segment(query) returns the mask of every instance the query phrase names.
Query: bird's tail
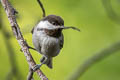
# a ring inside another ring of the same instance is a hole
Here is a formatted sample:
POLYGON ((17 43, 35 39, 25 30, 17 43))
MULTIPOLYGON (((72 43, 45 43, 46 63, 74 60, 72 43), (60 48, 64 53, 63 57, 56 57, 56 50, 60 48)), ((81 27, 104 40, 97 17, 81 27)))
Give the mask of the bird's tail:
POLYGON ((50 68, 52 69, 52 57, 47 57, 47 61, 44 63, 43 63, 45 59, 45 57, 43 56, 40 61, 41 63, 45 64, 50 68))
POLYGON ((48 58, 48 62, 46 64, 51 70, 53 68, 52 63, 52 58, 48 58))

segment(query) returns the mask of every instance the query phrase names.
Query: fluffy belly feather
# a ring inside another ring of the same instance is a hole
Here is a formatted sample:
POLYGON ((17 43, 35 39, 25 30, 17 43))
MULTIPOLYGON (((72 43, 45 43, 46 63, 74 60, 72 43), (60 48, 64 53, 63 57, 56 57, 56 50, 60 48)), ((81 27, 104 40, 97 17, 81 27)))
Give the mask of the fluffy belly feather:
POLYGON ((44 37, 42 44, 41 51, 41 53, 47 56, 49 56, 53 57, 57 56, 60 51, 60 46, 59 45, 60 41, 56 38, 52 37, 44 37))

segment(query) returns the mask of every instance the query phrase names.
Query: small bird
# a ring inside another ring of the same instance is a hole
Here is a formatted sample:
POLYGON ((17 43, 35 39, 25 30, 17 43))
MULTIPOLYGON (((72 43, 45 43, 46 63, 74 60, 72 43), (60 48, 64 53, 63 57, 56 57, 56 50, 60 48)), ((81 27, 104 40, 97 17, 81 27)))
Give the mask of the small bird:
POLYGON ((33 28, 32 33, 33 33, 32 38, 33 44, 36 50, 43 55, 43 56, 40 61, 42 63, 37 65, 34 67, 34 71, 35 70, 41 67, 42 64, 46 64, 48 67, 52 69, 53 68, 52 63, 52 61, 53 57, 57 56, 60 52, 60 51, 63 47, 64 41, 64 37, 62 31, 64 29, 68 29, 70 28, 80 31, 78 28, 72 27, 65 27, 64 24, 64 20, 59 16, 53 15, 49 15, 40 20, 40 22, 36 25, 37 26, 33 28))

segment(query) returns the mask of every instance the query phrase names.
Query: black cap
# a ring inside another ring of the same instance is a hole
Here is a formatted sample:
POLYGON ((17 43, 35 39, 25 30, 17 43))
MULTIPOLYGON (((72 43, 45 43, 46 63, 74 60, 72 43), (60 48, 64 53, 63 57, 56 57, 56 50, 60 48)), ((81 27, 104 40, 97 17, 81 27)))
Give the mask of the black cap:
POLYGON ((52 24, 57 26, 58 25, 63 26, 64 24, 64 20, 59 16, 53 15, 49 15, 45 17, 41 20, 43 21, 47 21, 46 20, 50 22, 52 24))

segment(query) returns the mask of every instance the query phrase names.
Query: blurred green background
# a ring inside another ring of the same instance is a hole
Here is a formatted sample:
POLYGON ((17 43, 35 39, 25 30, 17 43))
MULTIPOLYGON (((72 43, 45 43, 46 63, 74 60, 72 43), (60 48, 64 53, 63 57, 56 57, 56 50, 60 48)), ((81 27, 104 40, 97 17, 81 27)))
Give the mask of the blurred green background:
MULTIPOLYGON (((67 80, 67 79, 78 67, 80 65, 87 59, 91 56, 93 56, 95 53, 100 51, 119 41, 120 41, 120 0, 41 0, 44 5, 46 12, 47 15, 52 14, 58 15, 62 17, 64 19, 66 27, 67 26, 75 26, 80 29, 81 29, 81 33, 73 30, 67 30, 63 31, 65 38, 64 48, 63 48, 61 52, 58 56, 54 58, 53 67, 52 71, 51 69, 50 69, 46 66, 45 65, 41 67, 42 70, 50 80, 67 80)), ((13 35, 12 32, 8 19, 5 12, 3 8, 1 6, 0 11, 1 18, 0 16, 0 21, 2 24, 0 28, 0 76, 0 80, 6 80, 6 79, 10 80, 11 79, 7 77, 13 76, 11 72, 15 72, 16 75, 17 73, 17 78, 14 76, 11 80, 26 80, 27 75, 29 70, 27 62, 23 53, 21 52, 20 51, 20 47, 17 41, 13 35), (10 71, 15 68, 16 70, 10 71)), ((19 13, 17 16, 17 20, 24 37, 27 41, 29 45, 33 46, 32 41, 32 35, 30 32, 37 22, 41 19, 42 15, 41 9, 38 4, 36 0, 9 0, 15 8, 19 13)), ((98 63, 94 65, 89 69, 87 71, 79 80, 120 80, 120 51, 116 52, 116 53, 111 55, 98 63)), ((39 65, 41 56, 38 52, 31 50, 30 51, 36 61, 39 65)), ((34 76, 35 80, 38 80, 39 78, 35 72, 34 76)))

